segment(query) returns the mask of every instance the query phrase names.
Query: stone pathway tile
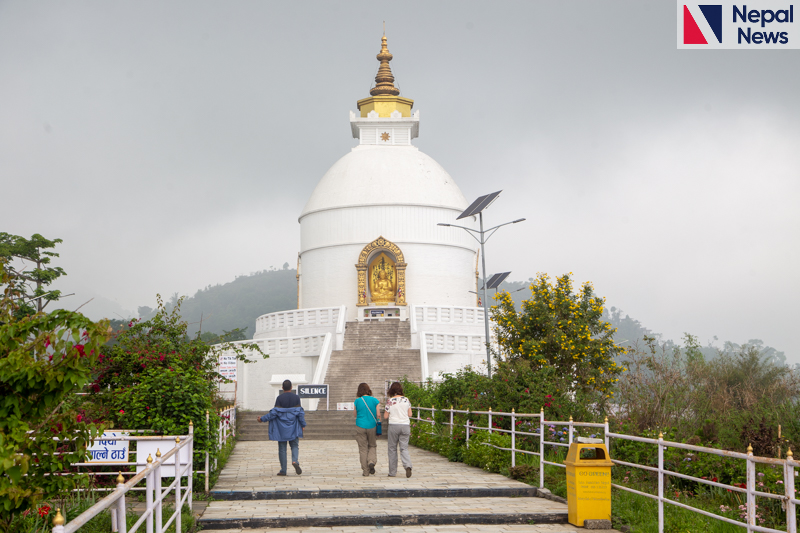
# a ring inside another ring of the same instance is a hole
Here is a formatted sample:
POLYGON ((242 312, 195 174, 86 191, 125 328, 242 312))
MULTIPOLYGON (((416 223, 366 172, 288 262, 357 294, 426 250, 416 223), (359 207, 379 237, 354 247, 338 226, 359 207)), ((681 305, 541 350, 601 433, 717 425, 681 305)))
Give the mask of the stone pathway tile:
POLYGON ((300 464, 304 473, 298 477, 290 466, 287 477, 276 476, 280 469, 277 454, 277 443, 266 441, 239 441, 213 491, 281 491, 304 490, 356 490, 401 488, 408 489, 501 488, 529 488, 524 483, 459 463, 451 462, 438 454, 412 447, 410 451, 413 466, 411 478, 406 478, 404 469, 399 465, 397 478, 388 477, 386 439, 378 439, 376 474, 366 477, 362 477, 356 440, 329 441, 319 440, 300 441, 300 464))
POLYGON ((355 516, 373 516, 377 519, 382 516, 457 515, 461 516, 495 514, 566 513, 566 506, 560 503, 536 497, 504 498, 487 497, 481 498, 459 498, 438 497, 434 498, 389 498, 379 499, 365 498, 331 499, 265 500, 249 501, 216 501, 209 504, 202 516, 203 520, 226 519, 253 519, 257 518, 280 519, 355 516))
MULTIPOLYGON (((514 525, 458 525, 436 526, 405 526, 377 528, 373 526, 318 527, 300 528, 239 529, 221 530, 203 530, 203 533, 368 533, 372 532, 383 533, 580 533, 585 530, 569 525, 553 525, 549 524, 533 525, 516 524, 514 525)), ((620 533, 615 530, 605 530, 611 533, 620 533)))

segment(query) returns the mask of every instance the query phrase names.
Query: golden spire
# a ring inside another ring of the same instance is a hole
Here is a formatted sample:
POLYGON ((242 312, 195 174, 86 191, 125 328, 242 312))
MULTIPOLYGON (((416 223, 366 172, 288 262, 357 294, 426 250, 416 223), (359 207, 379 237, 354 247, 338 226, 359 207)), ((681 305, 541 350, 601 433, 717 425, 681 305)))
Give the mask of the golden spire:
POLYGON ((389 63, 394 58, 388 49, 386 36, 384 35, 381 40, 381 50, 376 57, 380 62, 380 66, 375 79, 376 86, 369 91, 372 96, 385 95, 397 96, 401 93, 394 85, 394 80, 389 63))

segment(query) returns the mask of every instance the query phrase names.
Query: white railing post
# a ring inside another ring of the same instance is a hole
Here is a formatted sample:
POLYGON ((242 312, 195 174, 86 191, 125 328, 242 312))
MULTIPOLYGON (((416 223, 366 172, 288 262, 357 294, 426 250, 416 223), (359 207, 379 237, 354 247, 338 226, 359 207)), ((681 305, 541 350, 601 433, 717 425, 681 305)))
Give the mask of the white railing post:
MULTIPOLYGON (((189 435, 190 441, 188 445, 188 459, 187 482, 187 487, 188 495, 187 502, 191 511, 193 502, 193 464, 194 429, 192 421, 190 419, 189 426, 189 435)), ((180 529, 175 530, 180 532, 180 529)))
POLYGON ((153 509, 154 471, 152 468, 153 459, 151 455, 148 455, 147 464, 148 471, 146 475, 146 485, 145 490, 146 510, 147 516, 145 522, 147 533, 153 533, 153 509))
POLYGON ((658 527, 659 533, 664 533, 664 471, 663 448, 663 434, 659 432, 658 441, 658 527))
POLYGON ((64 533, 65 528, 64 527, 65 521, 64 517, 60 514, 60 508, 57 508, 56 513, 53 519, 53 524, 52 533, 64 533))
POLYGON ((796 498, 794 491, 795 482, 794 467, 789 463, 793 462, 793 452, 788 448, 786 455, 786 460, 784 464, 784 478, 785 494, 787 499, 786 504, 786 511, 787 533, 796 533, 797 529, 796 518, 796 505, 791 501, 796 498))
POLYGON ((540 454, 540 488, 544 488, 544 446, 545 416, 543 406, 540 412, 540 444, 539 448, 540 454))
POLYGON ((512 445, 511 443, 512 455, 511 466, 514 467, 516 466, 515 461, 515 451, 516 453, 515 444, 515 437, 516 433, 515 429, 516 425, 515 420, 515 410, 516 409, 512 408, 511 417, 511 431, 512 445))
POLYGON ((751 445, 748 445, 747 452, 746 472, 747 508, 747 529, 748 533, 754 530, 750 527, 755 525, 756 518, 755 487, 755 479, 756 475, 755 468, 755 462, 752 460, 753 456, 753 450, 751 445))
MULTIPOLYGON (((209 453, 208 448, 205 454, 205 473, 204 477, 205 479, 204 484, 205 492, 208 493, 209 491, 209 453)), ((207 436, 209 435, 210 425, 209 410, 206 410, 206 432, 207 436)))
POLYGON ((154 489, 158 489, 155 493, 156 497, 155 508, 155 533, 162 533, 163 522, 162 503, 163 496, 162 493, 161 470, 161 454, 160 449, 157 449, 156 456, 156 467, 154 471, 154 489))
POLYGON ((467 409, 466 418, 467 418, 466 423, 466 448, 469 449, 470 424, 469 413, 469 409, 467 409))
POLYGON ((569 429, 568 434, 568 443, 570 446, 573 442, 573 432, 574 428, 573 424, 573 420, 572 416, 570 416, 569 421, 569 426, 568 424, 569 429))
MULTIPOLYGON (((175 520, 176 528, 175 530, 179 532, 182 531, 181 522, 181 512, 182 508, 181 503, 182 500, 181 495, 181 480, 182 476, 180 475, 181 469, 181 460, 180 456, 181 454, 180 450, 177 450, 175 456, 175 471, 176 483, 175 492, 176 512, 177 512, 175 520)), ((181 441, 179 436, 176 436, 175 441, 175 447, 178 448, 181 441)))
POLYGON ((492 411, 491 407, 489 407, 488 414, 488 431, 491 436, 492 433, 492 411))
MULTIPOLYGON (((121 496, 117 501, 116 506, 116 512, 118 531, 120 533, 127 533, 126 504, 125 492, 121 496)), ((117 484, 116 487, 120 491, 124 489, 124 479, 120 471, 116 479, 117 484)))
POLYGON ((453 407, 451 404, 450 411, 450 432, 451 438, 453 434, 454 422, 454 416, 453 407))
POLYGON ((604 437, 606 449, 610 457, 610 452, 609 435, 608 437, 609 431, 609 423, 608 418, 606 415, 604 422, 604 437))

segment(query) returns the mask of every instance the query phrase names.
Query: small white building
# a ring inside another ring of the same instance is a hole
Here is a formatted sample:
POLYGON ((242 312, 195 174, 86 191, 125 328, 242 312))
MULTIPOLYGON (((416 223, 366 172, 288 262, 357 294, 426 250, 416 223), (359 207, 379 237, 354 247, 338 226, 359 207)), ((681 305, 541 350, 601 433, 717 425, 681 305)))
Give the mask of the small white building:
MULTIPOLYGON (((452 223, 469 204, 451 176, 438 163, 411 143, 419 135, 420 111, 412 112, 413 101, 400 96, 389 66, 391 58, 384 35, 378 59, 381 63, 370 97, 357 101, 358 111, 350 114, 351 132, 358 143, 324 174, 299 217, 301 237, 297 268, 298 309, 264 315, 257 319, 254 340, 270 358, 249 364, 237 363, 237 398, 239 405, 250 410, 270 407, 284 379, 291 379, 294 384, 325 383, 328 366, 343 348, 346 322, 361 321, 409 321, 412 348, 420 351, 420 376, 424 379, 468 365, 485 366, 484 311, 478 304, 478 243, 463 230, 436 225, 441 222, 452 223)), ((474 217, 460 220, 458 224, 474 227, 474 217)), ((316 401, 307 399, 308 407, 315 408, 316 401)))

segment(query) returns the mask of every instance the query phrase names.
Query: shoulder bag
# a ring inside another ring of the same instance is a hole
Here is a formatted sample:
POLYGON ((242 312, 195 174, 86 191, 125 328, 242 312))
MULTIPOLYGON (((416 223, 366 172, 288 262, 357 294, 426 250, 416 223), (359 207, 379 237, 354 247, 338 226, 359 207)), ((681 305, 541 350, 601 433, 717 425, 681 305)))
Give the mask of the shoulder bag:
POLYGON ((365 406, 372 417, 376 422, 376 435, 382 435, 382 422, 376 419, 374 414, 371 411, 368 404, 362 396, 362 401, 364 402, 365 406))

